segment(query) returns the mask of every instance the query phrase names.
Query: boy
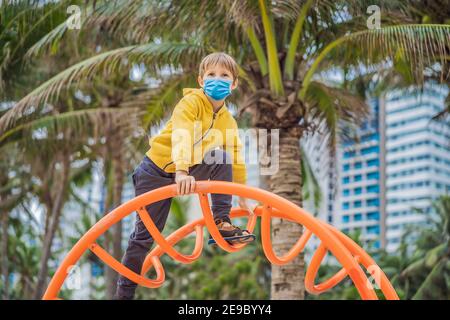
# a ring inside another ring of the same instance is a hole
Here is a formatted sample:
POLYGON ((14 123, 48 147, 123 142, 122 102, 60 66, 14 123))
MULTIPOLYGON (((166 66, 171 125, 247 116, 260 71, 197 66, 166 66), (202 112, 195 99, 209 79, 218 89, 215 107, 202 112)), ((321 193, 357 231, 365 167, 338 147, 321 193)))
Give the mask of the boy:
MULTIPOLYGON (((224 103, 225 99, 238 85, 238 67, 233 58, 226 54, 220 52, 208 55, 200 62, 198 81, 200 89, 184 88, 183 97, 175 107, 172 116, 160 134, 150 139, 150 148, 143 160, 133 173, 133 180, 136 196, 161 187, 175 183, 177 184, 177 194, 182 195, 195 192, 195 180, 218 180, 246 184, 246 168, 240 155, 241 143, 238 136, 236 122, 224 103), (234 132, 232 142, 228 141, 227 129, 234 132), (221 133, 221 140, 218 137, 217 132, 221 133)), ((231 207, 232 196, 223 194, 211 194, 213 215, 216 224, 224 239, 231 243, 240 243, 254 241, 254 236, 232 224, 229 215, 231 207)), ((153 239, 137 214, 137 219, 134 232, 130 236, 128 247, 122 260, 124 265, 135 272, 140 273, 144 258, 153 244, 153 239)), ((171 202, 170 198, 147 206, 146 209, 160 231, 163 230, 169 211, 171 202)), ((132 299, 137 285, 123 276, 119 276, 115 299, 132 299)), ((245 198, 239 197, 239 206, 251 213, 245 198)))

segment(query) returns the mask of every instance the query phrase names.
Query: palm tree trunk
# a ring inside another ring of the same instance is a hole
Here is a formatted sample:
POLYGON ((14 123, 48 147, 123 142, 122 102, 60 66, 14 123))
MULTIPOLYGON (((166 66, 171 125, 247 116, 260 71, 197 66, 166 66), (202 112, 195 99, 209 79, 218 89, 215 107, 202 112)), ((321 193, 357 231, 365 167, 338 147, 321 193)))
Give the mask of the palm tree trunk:
POLYGON ((39 266, 40 264, 37 283, 34 295, 34 299, 41 299, 48 274, 48 262, 50 258, 53 241, 57 228, 58 228, 64 202, 64 193, 66 192, 66 188, 70 171, 70 163, 69 154, 63 155, 61 178, 59 187, 58 187, 53 207, 49 208, 51 212, 48 229, 44 237, 43 246, 43 250, 39 266))
MULTIPOLYGON (((122 141, 121 128, 112 123, 105 127, 105 135, 106 141, 103 152, 103 157, 105 166, 104 170, 107 192, 105 199, 105 210, 104 214, 108 214, 111 209, 119 205, 121 201, 124 178, 122 151, 122 141)), ((113 226, 112 230, 105 233, 105 250, 112 251, 112 255, 120 261, 122 254, 121 242, 122 236, 122 221, 113 226)), ((105 270, 105 284, 106 288, 105 299, 113 299, 116 290, 118 275, 115 271, 107 267, 105 270)), ((118 102, 122 100, 122 96, 116 90, 105 97, 102 104, 104 108, 116 107, 118 102)))
MULTIPOLYGON (((125 179, 124 174, 123 161, 120 145, 118 142, 115 149, 111 152, 113 153, 112 165, 114 172, 114 179, 112 180, 113 190, 112 203, 114 208, 120 205, 122 200, 122 195, 124 180, 125 179)), ((114 225, 112 229, 112 254, 116 259, 120 260, 122 256, 122 221, 120 221, 114 225)), ((114 270, 108 270, 107 292, 106 297, 108 299, 112 299, 115 293, 117 285, 118 275, 114 270)))
MULTIPOLYGON (((53 200, 54 200, 52 196, 51 188, 46 188, 48 189, 43 190, 43 195, 42 202, 45 204, 46 208, 52 208, 53 206, 53 200)), ((50 181, 53 175, 53 173, 50 169, 50 171, 46 172, 43 179, 42 185, 44 186, 48 186, 50 185, 50 181)), ((46 215, 45 219, 44 234, 47 234, 48 232, 50 217, 49 215, 46 215)), ((49 168, 54 168, 55 164, 54 160, 52 160, 48 165, 49 168)))
MULTIPOLYGON (((109 213, 113 206, 113 192, 114 190, 112 185, 114 180, 111 174, 111 165, 109 148, 105 146, 104 161, 104 171, 105 181, 106 195, 104 201, 104 215, 109 213)), ((112 299, 115 293, 116 284, 115 283, 115 278, 116 272, 112 269, 108 267, 105 267, 105 298, 109 300, 112 299)), ((112 235, 111 230, 105 231, 105 237, 104 246, 106 251, 110 252, 112 245, 112 235)))
POLYGON ((33 294, 33 286, 31 285, 30 284, 27 278, 23 277, 22 283, 23 293, 23 299, 27 300, 32 298, 33 294))
POLYGON ((4 283, 3 288, 3 295, 2 300, 9 300, 9 282, 8 259, 8 213, 3 211, 1 218, 2 231, 1 248, 1 265, 2 275, 4 283))
MULTIPOLYGON (((274 193, 300 206, 302 205, 302 184, 301 165, 300 134, 295 130, 280 130, 279 149, 279 170, 270 177, 270 190, 274 193)), ((290 263, 282 266, 272 266, 271 299, 304 299, 305 294, 304 281, 304 256, 301 254, 290 263)), ((272 218, 272 241, 274 249, 277 255, 282 256, 294 245, 302 234, 302 225, 277 218, 272 218)))

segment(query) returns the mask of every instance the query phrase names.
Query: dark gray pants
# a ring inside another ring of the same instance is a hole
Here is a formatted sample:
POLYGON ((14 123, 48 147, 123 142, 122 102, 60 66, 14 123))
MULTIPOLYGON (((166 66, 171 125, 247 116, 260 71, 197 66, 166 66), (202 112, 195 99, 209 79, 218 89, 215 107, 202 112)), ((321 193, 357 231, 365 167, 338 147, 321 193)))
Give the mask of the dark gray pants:
MULTIPOLYGON (((232 166, 230 157, 223 149, 215 149, 207 153, 201 164, 195 165, 189 169, 189 175, 194 176, 196 180, 205 180, 232 181, 232 166)), ((135 189, 135 195, 138 196, 152 190, 175 183, 175 173, 167 173, 160 168, 146 156, 135 170, 132 176, 135 189)), ((143 262, 153 243, 153 239, 138 215, 136 213, 136 219, 135 228, 129 239, 127 248, 122 261, 124 265, 136 273, 140 274, 143 262)), ((146 206, 147 211, 160 232, 162 232, 167 219, 171 204, 171 197, 146 206)), ((212 210, 214 218, 219 218, 228 217, 232 206, 232 196, 224 194, 211 194, 212 210)), ((127 278, 120 275, 117 284, 117 291, 116 295, 120 297, 133 297, 137 284, 127 278)))

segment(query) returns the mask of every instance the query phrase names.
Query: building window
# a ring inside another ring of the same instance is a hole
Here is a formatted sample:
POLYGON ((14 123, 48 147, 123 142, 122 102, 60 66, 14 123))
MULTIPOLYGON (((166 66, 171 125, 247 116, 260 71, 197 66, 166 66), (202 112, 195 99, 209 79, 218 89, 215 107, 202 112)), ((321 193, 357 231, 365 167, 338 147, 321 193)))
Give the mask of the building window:
POLYGON ((344 223, 348 223, 350 221, 350 217, 348 215, 344 215, 343 217, 342 215, 342 222, 344 223))
POLYGON ((379 160, 377 159, 374 159, 367 161, 367 165, 368 167, 377 166, 379 165, 379 160))
POLYGON ((360 213, 356 214, 354 216, 354 221, 361 221, 362 219, 362 214, 360 213))
POLYGON ((349 202, 344 202, 342 207, 344 211, 345 210, 348 210, 349 208, 349 202))
POLYGON ((376 199, 368 199, 367 202, 367 206, 379 206, 379 199, 375 198, 376 199))
POLYGON ((368 226, 367 229, 366 228, 368 234, 379 234, 380 230, 379 226, 377 225, 375 226, 368 226))
POLYGON ((359 200, 355 201, 354 200, 353 206, 354 204, 354 208, 360 208, 362 206, 362 202, 359 200))
POLYGON ((350 182, 350 178, 348 177, 344 177, 342 180, 343 184, 348 184, 350 182))
POLYGON ((379 138, 379 135, 376 133, 372 134, 366 135, 361 138, 361 142, 365 142, 373 140, 377 140, 378 142, 379 138))
POLYGON ((366 155, 372 153, 378 153, 379 151, 379 150, 378 146, 370 146, 372 147, 363 148, 361 149, 361 153, 362 155, 366 155))
POLYGON ((354 177, 354 181, 357 182, 362 180, 362 175, 355 175, 354 177))
POLYGON ((355 162, 354 167, 356 169, 361 169, 362 167, 362 163, 360 162, 355 162))
POLYGON ((343 192, 344 197, 345 196, 349 196, 350 194, 350 190, 348 189, 344 189, 343 192))
POLYGON ((377 172, 371 172, 373 173, 368 173, 367 175, 367 179, 370 180, 375 180, 379 179, 379 173, 377 172))
POLYGON ((347 151, 345 152, 344 153, 344 158, 347 159, 351 157, 355 156, 355 151, 347 151))
POLYGON ((357 195, 361 194, 362 192, 362 188, 360 187, 358 187, 354 189, 354 194, 357 195))
POLYGON ((379 220, 379 212, 375 211, 373 212, 369 212, 367 215, 368 220, 379 220))
POLYGON ((369 193, 378 193, 379 191, 379 186, 377 185, 369 185, 371 186, 367 186, 366 191, 369 193))
POLYGON ((350 165, 349 164, 345 164, 343 167, 343 171, 348 171, 350 169, 350 165))

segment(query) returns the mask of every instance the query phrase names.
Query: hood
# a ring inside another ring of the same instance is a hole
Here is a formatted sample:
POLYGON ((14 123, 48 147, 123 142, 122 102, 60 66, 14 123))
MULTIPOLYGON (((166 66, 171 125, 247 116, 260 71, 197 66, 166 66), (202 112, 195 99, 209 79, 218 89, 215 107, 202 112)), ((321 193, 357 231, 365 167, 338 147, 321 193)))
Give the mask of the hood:
MULTIPOLYGON (((208 106, 208 108, 211 112, 212 114, 213 110, 213 107, 211 103, 204 92, 202 88, 184 88, 183 91, 183 96, 187 95, 192 94, 196 95, 201 98, 204 103, 208 106)), ((226 112, 227 108, 226 106, 226 102, 224 102, 224 105, 218 110, 217 114, 219 115, 225 112, 226 112)))

